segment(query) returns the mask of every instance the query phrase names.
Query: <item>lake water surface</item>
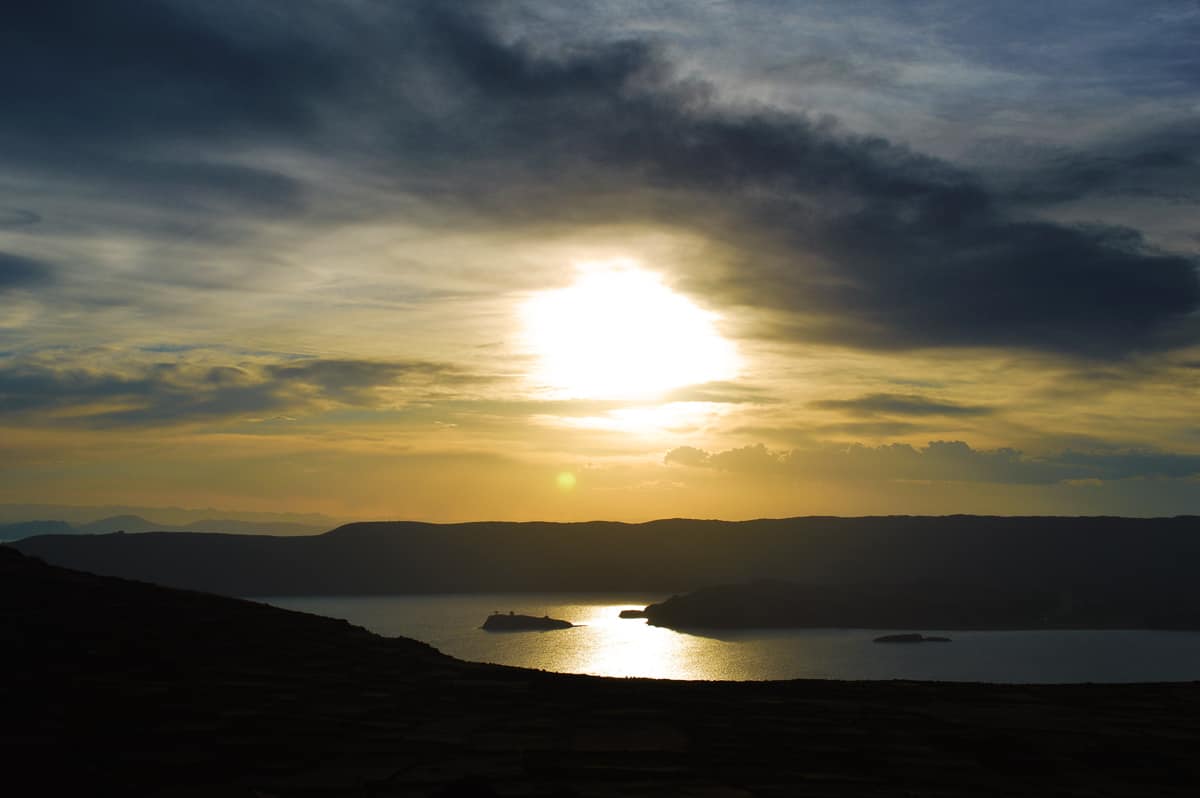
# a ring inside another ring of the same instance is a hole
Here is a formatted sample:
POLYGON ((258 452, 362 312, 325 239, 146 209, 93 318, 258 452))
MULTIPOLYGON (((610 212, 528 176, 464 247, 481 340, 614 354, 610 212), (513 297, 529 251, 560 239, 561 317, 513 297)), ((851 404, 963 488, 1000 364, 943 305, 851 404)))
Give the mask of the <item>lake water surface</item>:
POLYGON ((382 635, 413 637, 461 659, 570 673, 693 680, 861 679, 903 679, 1031 683, 1184 681, 1200 680, 1200 632, 1114 631, 1034 631, 940 632, 934 629, 903 630, 950 636, 952 644, 876 644, 872 638, 897 630, 826 629, 753 631, 692 634, 649 626, 641 619, 619 619, 621 609, 638 609, 665 597, 604 594, 474 594, 464 595, 341 597, 278 597, 257 599, 276 606, 347 620, 382 635), (547 615, 580 624, 577 628, 546 632, 494 633, 478 628, 492 611, 512 611, 533 615, 547 615))

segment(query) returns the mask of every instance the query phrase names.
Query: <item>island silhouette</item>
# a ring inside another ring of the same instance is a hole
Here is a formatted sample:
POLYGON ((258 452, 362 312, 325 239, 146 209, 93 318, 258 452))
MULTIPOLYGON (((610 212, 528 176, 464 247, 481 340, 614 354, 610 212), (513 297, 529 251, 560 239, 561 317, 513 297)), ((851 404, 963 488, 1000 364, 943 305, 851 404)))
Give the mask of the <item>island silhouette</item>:
POLYGON ((898 643, 902 644, 939 642, 952 642, 952 638, 941 636, 929 636, 918 633, 907 633, 903 634, 897 634, 885 635, 874 638, 873 642, 880 643, 898 643))
POLYGON ((565 620, 555 619, 545 615, 539 617, 511 612, 503 613, 496 611, 486 619, 481 628, 488 631, 500 632, 511 631, 549 631, 571 628, 575 625, 565 620))

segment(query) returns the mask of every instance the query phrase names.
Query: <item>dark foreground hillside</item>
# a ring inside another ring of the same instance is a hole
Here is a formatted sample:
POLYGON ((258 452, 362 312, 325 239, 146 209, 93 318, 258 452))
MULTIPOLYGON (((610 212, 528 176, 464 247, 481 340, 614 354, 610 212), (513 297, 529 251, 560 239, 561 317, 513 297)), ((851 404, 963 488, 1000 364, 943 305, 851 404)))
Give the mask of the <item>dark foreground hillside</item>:
POLYGON ((0 626, 4 641, 0 695, 5 717, 0 736, 8 785, 32 778, 38 795, 402 796, 406 795, 609 796, 1146 795, 1194 795, 1200 780, 1200 685, 1012 686, 915 683, 682 683, 569 676, 459 662, 411 640, 380 638, 347 624, 246 602, 62 570, 0 547, 0 626))

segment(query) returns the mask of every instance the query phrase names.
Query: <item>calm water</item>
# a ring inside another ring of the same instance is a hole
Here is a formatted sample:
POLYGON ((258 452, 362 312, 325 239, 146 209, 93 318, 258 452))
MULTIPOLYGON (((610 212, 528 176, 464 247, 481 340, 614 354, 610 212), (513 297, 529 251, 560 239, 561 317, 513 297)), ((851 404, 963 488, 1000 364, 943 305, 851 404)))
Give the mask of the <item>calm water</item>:
MULTIPOLYGON (((955 641, 949 644, 889 645, 872 643, 874 637, 889 631, 840 629, 735 632, 712 635, 685 634, 617 617, 621 609, 640 608, 664 597, 599 594, 507 594, 368 597, 279 597, 260 600, 282 607, 343 619, 383 635, 420 639, 457 658, 562 672, 675 679, 761 680, 797 678, 862 679, 905 679, 1031 683, 1089 682, 1187 681, 1200 679, 1200 632, 1104 631, 1049 631, 943 632, 955 641), (582 625, 576 628, 547 632, 492 633, 478 627, 495 610, 555 617, 582 625)), ((932 634, 939 630, 913 629, 932 634)))

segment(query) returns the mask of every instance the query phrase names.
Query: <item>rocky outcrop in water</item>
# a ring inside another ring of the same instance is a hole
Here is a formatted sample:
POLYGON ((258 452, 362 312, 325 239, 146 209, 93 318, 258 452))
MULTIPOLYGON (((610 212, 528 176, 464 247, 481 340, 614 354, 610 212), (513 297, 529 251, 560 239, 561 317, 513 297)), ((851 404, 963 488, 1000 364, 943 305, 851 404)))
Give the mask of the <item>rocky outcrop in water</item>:
POLYGON ((873 642, 880 643, 895 643, 906 644, 936 642, 951 642, 951 638, 936 636, 927 636, 917 633, 905 633, 901 634, 884 635, 875 638, 873 642))
POLYGON ((543 616, 539 617, 520 614, 510 613, 505 614, 501 613, 495 613, 488 617, 481 628, 488 631, 547 631, 571 628, 575 625, 567 621, 543 616))

